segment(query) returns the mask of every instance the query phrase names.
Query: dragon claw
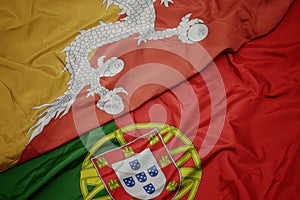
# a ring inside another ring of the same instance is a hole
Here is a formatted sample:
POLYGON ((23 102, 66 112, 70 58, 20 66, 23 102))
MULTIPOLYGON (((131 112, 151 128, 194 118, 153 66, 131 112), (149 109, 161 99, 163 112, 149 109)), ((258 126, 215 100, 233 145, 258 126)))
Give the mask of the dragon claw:
POLYGON ((123 93, 128 94, 126 90, 123 88, 114 88, 116 89, 107 92, 104 97, 100 97, 102 98, 97 102, 97 107, 102 110, 109 114, 117 114, 122 112, 124 108, 125 107, 122 98, 116 93, 123 93))
POLYGON ((180 32, 178 36, 179 39, 184 43, 190 44, 201 41, 202 40, 206 37, 208 33, 208 29, 206 25, 202 24, 204 23, 203 20, 197 18, 195 19, 190 20, 191 15, 192 16, 191 12, 183 17, 178 27, 178 29, 180 32))
POLYGON ((98 59, 98 66, 103 70, 101 74, 100 73, 100 77, 110 77, 114 76, 122 71, 124 67, 124 63, 123 60, 116 58, 118 57, 113 57, 108 60, 105 62, 103 62, 105 56, 103 56, 98 59))
POLYGON ((128 95, 128 93, 124 88, 120 87, 116 88, 114 88, 112 92, 115 94, 118 93, 123 93, 127 95, 128 95))
POLYGON ((136 38, 133 38, 137 40, 137 45, 139 46, 142 42, 146 43, 147 41, 146 37, 142 34, 136 38))
POLYGON ((170 3, 174 4, 173 0, 161 0, 161 4, 163 4, 167 7, 169 7, 169 3, 170 3))

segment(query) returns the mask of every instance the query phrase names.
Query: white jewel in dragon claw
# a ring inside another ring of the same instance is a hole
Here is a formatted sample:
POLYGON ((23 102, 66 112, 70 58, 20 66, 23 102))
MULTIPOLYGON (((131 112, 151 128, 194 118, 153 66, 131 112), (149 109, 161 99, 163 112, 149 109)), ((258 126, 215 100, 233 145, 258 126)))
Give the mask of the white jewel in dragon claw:
MULTIPOLYGON (((98 68, 93 68, 88 59, 89 54, 95 49, 107 44, 113 43, 133 35, 139 33, 137 40, 138 45, 142 42, 147 42, 147 40, 159 40, 177 35, 181 42, 189 44, 202 40, 206 37, 208 30, 201 19, 194 19, 190 20, 191 14, 185 15, 179 25, 175 28, 166 29, 161 31, 155 31, 155 19, 156 17, 154 5, 155 0, 103 0, 103 4, 106 4, 106 10, 112 3, 123 11, 119 14, 125 14, 128 16, 117 22, 106 24, 103 22, 99 22, 99 25, 90 29, 78 31, 81 32, 70 45, 63 50, 66 54, 66 65, 62 72, 67 71, 70 73, 70 80, 68 83, 68 89, 63 96, 58 97, 53 103, 45 104, 32 108, 39 109, 47 107, 44 111, 37 116, 37 122, 27 131, 27 135, 31 133, 31 136, 27 144, 31 142, 33 138, 40 134, 45 126, 53 119, 64 116, 70 109, 80 91, 87 86, 91 86, 87 92, 87 96, 96 94, 100 96, 100 99, 97 103, 97 107, 109 114, 117 114, 123 111, 124 107, 124 103, 118 93, 128 93, 122 88, 116 88, 111 91, 100 85, 100 77, 110 77, 119 73, 124 67, 124 62, 116 57, 110 58, 104 61, 105 56, 98 58, 98 68)), ((161 3, 168 7, 172 0, 161 0, 161 3)))

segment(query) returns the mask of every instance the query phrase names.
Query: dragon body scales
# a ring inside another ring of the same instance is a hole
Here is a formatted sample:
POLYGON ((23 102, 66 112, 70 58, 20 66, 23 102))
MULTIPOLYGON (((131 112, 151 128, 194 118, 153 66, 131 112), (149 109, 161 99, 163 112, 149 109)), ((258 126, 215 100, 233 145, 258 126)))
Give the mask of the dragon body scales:
MULTIPOLYGON (((100 21, 99 25, 87 30, 81 30, 80 33, 71 44, 62 51, 66 53, 66 64, 64 70, 70 72, 70 80, 68 83, 68 89, 63 95, 59 97, 52 103, 34 107, 34 109, 39 109, 47 107, 43 112, 36 116, 38 119, 34 125, 29 128, 27 135, 32 133, 27 144, 31 142, 33 138, 40 134, 45 126, 53 119, 64 116, 70 109, 80 91, 86 86, 90 85, 87 96, 96 94, 100 96, 100 100, 97 103, 97 107, 109 114, 118 114, 125 108, 122 100, 118 93, 128 93, 122 88, 117 88, 109 90, 101 86, 99 79, 102 77, 108 77, 113 76, 120 72, 124 67, 124 62, 120 59, 113 57, 104 62, 105 55, 98 59, 98 68, 93 68, 88 59, 89 54, 95 49, 108 44, 112 43, 139 33, 138 41, 138 45, 142 42, 149 40, 159 40, 177 35, 181 42, 189 44, 197 42, 197 39, 189 37, 189 30, 195 25, 204 23, 199 19, 190 20, 191 13, 184 16, 178 27, 167 29, 160 31, 155 31, 155 25, 156 15, 154 5, 155 0, 103 0, 102 4, 106 3, 106 10, 112 3, 123 11, 119 14, 127 14, 126 18, 116 22, 107 24, 100 21)), ((172 0, 161 0, 161 3, 168 7, 172 0)))

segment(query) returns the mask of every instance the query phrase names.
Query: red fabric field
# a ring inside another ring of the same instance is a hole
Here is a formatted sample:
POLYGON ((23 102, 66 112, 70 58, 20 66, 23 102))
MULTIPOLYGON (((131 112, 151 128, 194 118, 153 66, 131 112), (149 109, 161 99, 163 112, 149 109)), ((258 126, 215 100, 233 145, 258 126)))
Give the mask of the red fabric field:
MULTIPOLYGON (((295 1, 280 24, 270 34, 249 42, 236 53, 223 53, 214 60, 223 82, 226 96, 226 112, 224 125, 218 138, 206 139, 209 126, 212 122, 212 100, 209 95, 207 83, 201 74, 195 75, 185 82, 157 97, 153 96, 151 100, 141 106, 137 105, 135 109, 130 115, 135 123, 153 121, 163 122, 178 127, 182 127, 184 133, 189 136, 199 151, 203 167, 203 176, 196 199, 241 199, 245 200, 260 199, 298 199, 300 186, 297 177, 300 163, 298 158, 300 154, 300 61, 299 57, 300 47, 300 28, 298 24, 300 17, 300 1, 295 1), (184 107, 174 93, 175 90, 183 92, 187 85, 191 86, 196 95, 196 100, 200 103, 190 102, 190 106, 184 107), (213 143, 207 153, 202 153, 207 141, 213 143), (198 134, 194 135, 192 125, 196 126, 198 134), (181 108, 188 108, 184 112, 185 119, 182 121, 183 114, 181 108), (195 115, 196 109, 200 110, 199 116, 195 115), (195 125, 195 117, 200 117, 195 125)), ((72 115, 70 114, 63 119, 64 123, 54 121, 46 128, 42 139, 37 138, 28 146, 19 162, 23 162, 69 141, 77 136, 72 128, 73 122, 72 115), (70 134, 68 138, 62 135, 49 134, 56 131, 61 132, 68 124, 70 134), (53 143, 49 146, 41 148, 41 141, 51 141, 55 137, 59 139, 57 143, 53 143)), ((127 125, 128 115, 115 120, 118 126, 127 125)), ((216 55, 218 50, 212 50, 210 54, 216 55)), ((104 117, 104 122, 109 121, 110 117, 104 117)), ((262 33, 265 28, 259 27, 262 33)), ((177 62, 183 62, 180 58, 177 62)), ((216 112, 216 116, 222 115, 216 112)))

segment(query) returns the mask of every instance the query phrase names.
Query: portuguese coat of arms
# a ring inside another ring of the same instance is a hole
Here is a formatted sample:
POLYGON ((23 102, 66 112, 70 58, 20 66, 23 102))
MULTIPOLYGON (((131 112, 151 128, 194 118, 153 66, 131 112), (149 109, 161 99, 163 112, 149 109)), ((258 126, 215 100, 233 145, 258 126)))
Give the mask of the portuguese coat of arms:
POLYGON ((165 200, 172 199, 175 197, 179 190, 181 182, 181 175, 179 170, 171 155, 157 130, 155 129, 152 131, 143 135, 129 143, 125 145, 102 154, 93 158, 92 161, 101 179, 110 195, 113 199, 131 200, 134 199, 157 199, 165 200))

